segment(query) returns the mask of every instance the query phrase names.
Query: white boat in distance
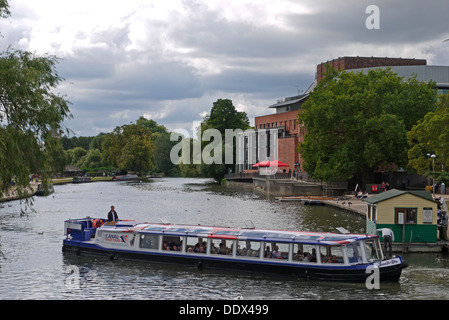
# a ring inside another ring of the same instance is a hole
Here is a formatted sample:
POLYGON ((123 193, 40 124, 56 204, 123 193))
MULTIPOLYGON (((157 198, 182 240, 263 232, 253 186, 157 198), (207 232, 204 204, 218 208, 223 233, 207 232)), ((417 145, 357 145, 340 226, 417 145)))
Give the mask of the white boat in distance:
POLYGON ((384 259, 378 235, 325 233, 319 232, 285 231, 250 228, 234 228, 162 223, 142 223, 134 221, 120 221, 116 223, 109 223, 104 219, 87 217, 79 219, 72 219, 65 221, 64 230, 66 237, 63 241, 63 251, 83 255, 96 255, 117 259, 158 261, 164 263, 173 263, 193 265, 203 268, 231 268, 256 272, 270 272, 284 275, 288 274, 307 279, 358 282, 365 282, 369 274, 366 268, 378 268, 381 281, 398 281, 401 275, 402 269, 407 267, 407 263, 399 256, 389 259, 384 259))

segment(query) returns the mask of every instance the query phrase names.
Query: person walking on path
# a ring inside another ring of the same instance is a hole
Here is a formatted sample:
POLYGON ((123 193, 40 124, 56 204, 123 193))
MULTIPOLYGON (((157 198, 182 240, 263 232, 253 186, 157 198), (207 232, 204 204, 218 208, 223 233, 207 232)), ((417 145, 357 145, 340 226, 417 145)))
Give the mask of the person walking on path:
POLYGON ((376 232, 382 232, 382 236, 384 244, 384 255, 387 256, 387 246, 389 246, 389 256, 391 259, 392 255, 392 244, 394 241, 394 234, 391 228, 380 228, 382 229, 377 229, 376 232))

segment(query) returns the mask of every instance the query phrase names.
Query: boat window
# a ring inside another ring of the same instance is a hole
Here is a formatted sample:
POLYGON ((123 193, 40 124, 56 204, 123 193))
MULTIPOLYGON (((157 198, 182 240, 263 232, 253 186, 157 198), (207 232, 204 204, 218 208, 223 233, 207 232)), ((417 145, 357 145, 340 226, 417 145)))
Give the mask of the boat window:
POLYGON ((366 256, 368 261, 371 260, 377 260, 381 259, 379 250, 378 246, 378 242, 375 239, 364 240, 366 256))
POLYGON ((292 257, 293 261, 312 262, 316 262, 316 247, 315 245, 305 244, 294 244, 293 247, 293 255, 292 257))
POLYGON ((182 246, 182 242, 180 237, 176 236, 163 236, 162 243, 162 250, 173 251, 181 251, 182 246))
POLYGON ((324 245, 320 245, 319 248, 322 263, 344 263, 343 251, 341 246, 337 245, 333 246, 324 245))
POLYGON ((360 243, 361 242, 358 241, 345 245, 346 253, 348 257, 349 263, 361 263, 363 262, 362 257, 360 245, 360 243))
POLYGON ((287 243, 266 242, 265 245, 264 257, 266 258, 281 259, 288 259, 289 248, 289 244, 287 243))
POLYGON ((140 237, 140 242, 139 246, 140 248, 155 249, 157 250, 159 246, 159 235, 151 234, 141 234, 140 237))
POLYGON ((210 246, 211 246, 210 251, 211 254, 213 254, 232 255, 232 250, 233 240, 219 239, 211 239, 210 246))
POLYGON ((207 243, 204 238, 194 237, 187 237, 186 240, 186 252, 189 253, 199 253, 204 254, 206 253, 207 243))
POLYGON ((296 244, 296 242, 293 246, 293 258, 292 256, 293 261, 312 262, 317 262, 316 247, 315 245, 307 244, 296 244))
POLYGON ((244 257, 250 257, 259 258, 260 256, 260 252, 261 242, 244 240, 239 240, 237 243, 237 256, 244 257))
POLYGON ((303 244, 294 244, 293 247, 293 255, 292 257, 293 261, 303 261, 303 256, 304 258, 303 252, 304 254, 303 248, 303 244))

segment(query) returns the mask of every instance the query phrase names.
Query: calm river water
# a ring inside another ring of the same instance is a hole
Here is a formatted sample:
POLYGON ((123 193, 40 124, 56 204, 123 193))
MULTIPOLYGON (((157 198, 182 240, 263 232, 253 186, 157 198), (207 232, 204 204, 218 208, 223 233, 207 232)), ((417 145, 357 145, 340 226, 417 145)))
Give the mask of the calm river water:
POLYGON ((35 197, 32 209, 20 214, 25 204, 18 201, 3 203, 0 209, 0 299, 154 299, 158 300, 255 299, 345 299, 381 300, 402 299, 449 299, 449 257, 432 254, 410 254, 405 256, 410 266, 404 270, 400 283, 382 284, 380 290, 367 290, 364 284, 351 284, 314 282, 283 277, 227 271, 203 270, 181 266, 152 263, 128 262, 88 257, 78 257, 62 253, 63 223, 65 219, 89 216, 106 217, 110 206, 114 204, 121 219, 131 219, 158 222, 160 217, 175 223, 202 224, 243 227, 245 220, 252 220, 256 227, 265 228, 328 231, 335 232, 335 227, 342 226, 353 232, 364 232, 364 219, 323 207, 303 206, 297 203, 281 203, 250 191, 211 185, 210 180, 202 179, 164 178, 149 182, 134 183, 126 182, 98 182, 86 184, 55 185, 55 193, 47 197, 35 197), (80 276, 77 286, 70 285, 71 270, 79 270, 80 276))

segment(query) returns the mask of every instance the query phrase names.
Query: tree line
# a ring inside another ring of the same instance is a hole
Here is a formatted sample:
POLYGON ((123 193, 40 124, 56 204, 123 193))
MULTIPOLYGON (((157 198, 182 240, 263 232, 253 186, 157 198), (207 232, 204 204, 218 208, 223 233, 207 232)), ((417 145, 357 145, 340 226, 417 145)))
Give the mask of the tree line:
MULTIPOLYGON (((141 116, 135 123, 119 126, 109 133, 104 133, 91 137, 72 137, 64 136, 59 140, 64 150, 62 159, 66 165, 74 165, 86 172, 94 174, 108 172, 117 172, 124 173, 131 172, 143 175, 150 173, 163 174, 169 176, 198 177, 207 177, 214 178, 217 182, 221 182, 226 172, 230 169, 234 170, 233 164, 206 164, 202 162, 198 164, 183 163, 175 164, 169 159, 172 148, 180 141, 171 139, 171 133, 162 125, 153 120, 141 116)), ((216 128, 224 137, 225 129, 239 129, 246 130, 249 126, 249 121, 246 113, 237 111, 231 100, 227 99, 218 99, 213 105, 210 112, 203 120, 199 129, 201 133, 210 128, 216 128)), ((201 141, 201 150, 205 147, 206 142, 201 141)), ((190 137, 191 144, 194 138, 190 137)))
POLYGON ((87 136, 73 137, 63 136, 60 140, 62 146, 64 150, 64 157, 67 165, 73 165, 78 167, 84 171, 93 174, 98 172, 119 173, 133 172, 139 174, 146 174, 152 172, 162 173, 166 175, 176 176, 179 175, 179 169, 170 162, 170 150, 174 143, 170 141, 170 133, 163 125, 159 125, 156 121, 141 116, 135 123, 119 126, 109 133, 101 133, 96 136, 87 136))

